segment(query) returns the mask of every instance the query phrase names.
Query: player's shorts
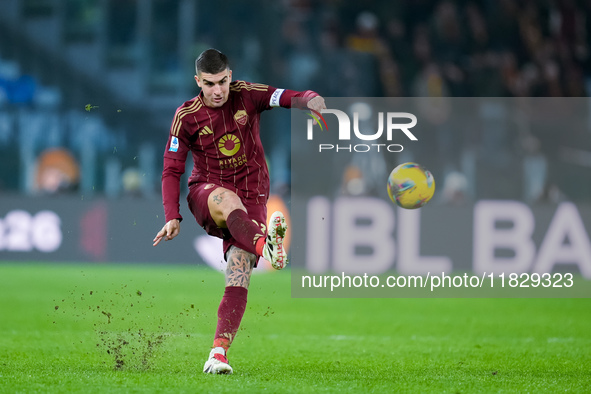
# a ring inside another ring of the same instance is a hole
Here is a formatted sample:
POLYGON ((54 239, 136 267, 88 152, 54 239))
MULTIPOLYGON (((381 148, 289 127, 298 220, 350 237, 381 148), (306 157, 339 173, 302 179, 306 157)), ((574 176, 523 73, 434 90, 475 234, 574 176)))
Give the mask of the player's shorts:
MULTIPOLYGON (((223 239, 223 252, 225 257, 228 250, 233 245, 243 250, 247 250, 252 248, 245 247, 232 237, 228 229, 218 227, 210 213, 208 205, 208 199, 210 194, 220 186, 212 183, 195 183, 190 186, 187 198, 189 209, 193 214, 197 222, 209 235, 223 239)), ((242 202, 247 211, 249 218, 257 221, 257 222, 266 226, 267 214, 267 209, 266 204, 258 204, 254 201, 242 199, 242 202)))

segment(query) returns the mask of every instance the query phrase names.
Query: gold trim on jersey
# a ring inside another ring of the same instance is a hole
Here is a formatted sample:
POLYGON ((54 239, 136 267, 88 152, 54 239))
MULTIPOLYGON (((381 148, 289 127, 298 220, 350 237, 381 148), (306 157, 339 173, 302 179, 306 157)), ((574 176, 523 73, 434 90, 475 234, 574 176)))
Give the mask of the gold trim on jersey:
POLYGON ((213 131, 208 127, 210 126, 204 126, 202 130, 202 131, 199 132, 199 136, 209 135, 213 134, 213 131))
POLYGON ((171 129, 171 134, 178 137, 183 117, 188 114, 193 112, 197 112, 202 106, 201 99, 200 101, 198 96, 197 99, 187 107, 183 108, 176 113, 171 129))
POLYGON ((244 89, 250 91, 250 90, 261 91, 268 91, 269 86, 267 85, 256 83, 252 83, 248 84, 244 81, 236 81, 234 84, 230 85, 230 90, 233 91, 239 91, 244 89))

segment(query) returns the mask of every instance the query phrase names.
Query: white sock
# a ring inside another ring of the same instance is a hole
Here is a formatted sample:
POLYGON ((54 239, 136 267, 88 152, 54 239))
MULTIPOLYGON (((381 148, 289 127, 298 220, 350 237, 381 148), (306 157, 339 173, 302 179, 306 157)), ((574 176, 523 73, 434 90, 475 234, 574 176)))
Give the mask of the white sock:
POLYGON ((226 352, 224 348, 222 347, 216 347, 212 349, 212 353, 214 354, 217 353, 221 354, 225 356, 226 354, 226 352))

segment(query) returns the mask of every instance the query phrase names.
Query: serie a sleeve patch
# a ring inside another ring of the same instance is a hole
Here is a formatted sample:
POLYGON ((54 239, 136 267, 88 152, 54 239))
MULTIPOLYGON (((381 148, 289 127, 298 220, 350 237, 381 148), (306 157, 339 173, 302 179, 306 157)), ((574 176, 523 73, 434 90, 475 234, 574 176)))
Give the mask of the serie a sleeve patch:
POLYGON ((177 152, 179 147, 179 141, 177 137, 173 136, 170 144, 169 151, 173 152, 177 152))

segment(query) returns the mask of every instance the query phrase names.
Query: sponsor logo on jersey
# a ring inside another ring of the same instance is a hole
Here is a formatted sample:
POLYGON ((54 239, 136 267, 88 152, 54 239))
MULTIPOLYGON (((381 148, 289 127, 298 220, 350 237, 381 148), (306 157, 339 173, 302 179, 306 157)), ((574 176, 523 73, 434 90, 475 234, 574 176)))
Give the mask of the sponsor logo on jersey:
POLYGON ((244 126, 245 125, 246 125, 248 118, 247 112, 244 110, 239 110, 235 113, 234 117, 235 121, 239 124, 244 126))
POLYGON ((235 169, 242 166, 246 164, 247 161, 246 154, 241 154, 243 155, 239 155, 224 159, 219 160, 219 165, 221 170, 230 169, 235 169))
POLYGON ((177 152, 179 147, 179 143, 178 138, 173 136, 171 140, 169 151, 173 152, 177 152))
POLYGON ((236 154, 239 150, 241 145, 239 138, 234 135, 229 134, 223 136, 218 143, 218 147, 221 153, 226 156, 232 156, 236 154))

